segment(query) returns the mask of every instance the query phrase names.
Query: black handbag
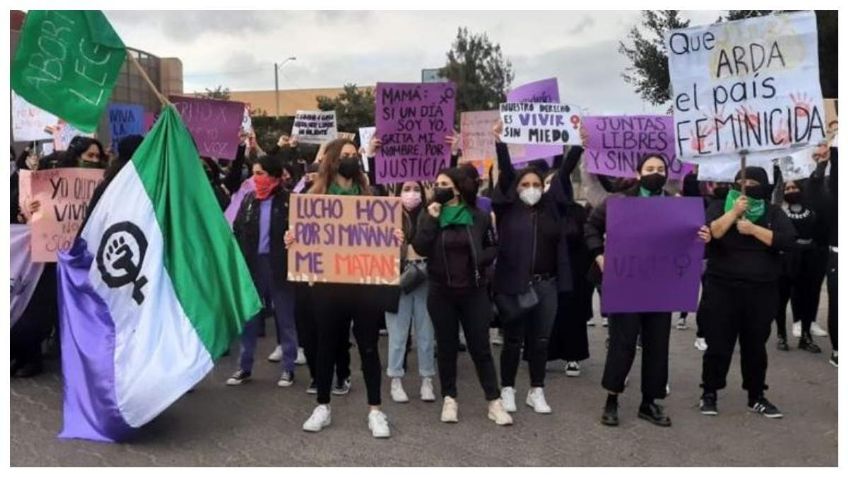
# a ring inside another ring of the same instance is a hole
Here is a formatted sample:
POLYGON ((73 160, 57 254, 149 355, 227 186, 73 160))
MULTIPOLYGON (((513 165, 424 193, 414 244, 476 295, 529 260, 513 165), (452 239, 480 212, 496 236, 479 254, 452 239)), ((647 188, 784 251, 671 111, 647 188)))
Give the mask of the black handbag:
POLYGON ((409 293, 415 290, 426 281, 427 277, 424 264, 419 262, 408 262, 399 279, 399 286, 404 293, 409 293))
POLYGON ((539 301, 535 288, 531 285, 527 292, 515 295, 497 294, 494 297, 494 301, 499 311, 499 316, 503 324, 507 324, 512 322, 537 305, 539 301))

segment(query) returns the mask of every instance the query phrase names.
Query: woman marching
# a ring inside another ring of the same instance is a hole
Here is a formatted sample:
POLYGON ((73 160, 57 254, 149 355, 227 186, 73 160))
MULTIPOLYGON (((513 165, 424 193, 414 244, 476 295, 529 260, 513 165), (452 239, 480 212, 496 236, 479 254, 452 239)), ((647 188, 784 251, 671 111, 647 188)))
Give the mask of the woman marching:
MULTIPOLYGON (((637 339, 641 334, 642 354, 641 388, 642 398, 638 416, 656 425, 666 427, 671 426, 671 420, 665 414, 662 407, 653 401, 665 398, 667 393, 669 346, 671 322, 671 312, 639 312, 635 313, 612 313, 609 318, 609 344, 602 382, 602 386, 609 392, 602 417, 602 424, 615 427, 619 424, 618 411, 618 395, 624 391, 625 381, 635 358, 637 339)), ((646 155, 637 165, 638 185, 621 193, 626 197, 654 197, 669 196, 664 190, 667 178, 667 163, 663 157, 656 155, 646 155)), ((606 200, 592 211, 585 228, 587 245, 594 258, 600 272, 604 271, 604 250, 606 227, 606 200)), ((710 230, 704 225, 698 230, 697 236, 705 242, 710 242, 710 230)))

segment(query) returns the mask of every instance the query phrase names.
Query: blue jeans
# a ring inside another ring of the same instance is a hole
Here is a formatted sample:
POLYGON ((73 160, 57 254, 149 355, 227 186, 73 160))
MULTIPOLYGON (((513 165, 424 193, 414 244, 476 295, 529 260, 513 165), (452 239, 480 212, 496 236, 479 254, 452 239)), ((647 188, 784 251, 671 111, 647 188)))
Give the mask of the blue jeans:
MULTIPOLYGON (((270 260, 267 256, 258 256, 255 283, 258 292, 265 302, 273 303, 278 341, 282 348, 283 354, 281 362, 283 371, 294 372, 297 354, 297 347, 298 343, 294 312, 294 286, 288 282, 278 284, 274 282, 271 269, 270 260)), ((258 333, 262 323, 261 317, 257 315, 247 322, 241 337, 241 349, 239 361, 241 370, 251 372, 253 365, 258 333)))
POLYGON ((410 325, 414 325, 414 333, 417 340, 417 350, 419 374, 422 377, 432 377, 436 375, 435 367, 434 348, 435 342, 433 326, 428 313, 427 304, 428 287, 426 282, 410 293, 401 293, 397 313, 385 312, 385 318, 389 341, 388 348, 388 360, 387 375, 392 378, 401 378, 405 375, 403 367, 407 343, 410 332, 410 325))

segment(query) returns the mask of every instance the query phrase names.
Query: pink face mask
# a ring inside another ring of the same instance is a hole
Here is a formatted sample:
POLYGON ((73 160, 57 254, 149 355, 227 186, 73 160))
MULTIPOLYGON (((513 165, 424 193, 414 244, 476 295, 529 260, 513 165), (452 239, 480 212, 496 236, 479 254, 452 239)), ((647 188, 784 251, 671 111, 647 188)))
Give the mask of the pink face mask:
POLYGON ((422 200, 420 191, 403 191, 401 195, 402 204, 406 210, 410 210, 414 209, 421 204, 422 200))

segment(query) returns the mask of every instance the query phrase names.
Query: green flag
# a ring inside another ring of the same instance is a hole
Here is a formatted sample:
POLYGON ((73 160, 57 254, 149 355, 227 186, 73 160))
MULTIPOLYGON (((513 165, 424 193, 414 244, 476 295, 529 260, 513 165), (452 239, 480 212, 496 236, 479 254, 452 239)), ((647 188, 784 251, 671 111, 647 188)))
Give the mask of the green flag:
POLYGON ((11 85, 14 91, 32 104, 58 116, 84 132, 94 132, 108 103, 119 72, 126 58, 124 44, 101 11, 56 11, 30 10, 27 14, 11 70, 11 85))

